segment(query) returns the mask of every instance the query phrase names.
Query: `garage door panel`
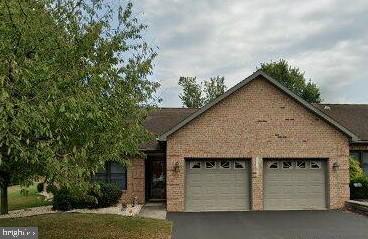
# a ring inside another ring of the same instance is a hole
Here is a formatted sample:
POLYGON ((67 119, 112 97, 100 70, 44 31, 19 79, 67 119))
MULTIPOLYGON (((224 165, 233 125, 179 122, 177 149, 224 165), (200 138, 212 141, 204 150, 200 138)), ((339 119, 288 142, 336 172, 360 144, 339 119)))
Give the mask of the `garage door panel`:
POLYGON ((286 169, 282 168, 282 160, 273 161, 269 160, 266 160, 264 166, 264 210, 284 210, 307 209, 322 209, 326 208, 326 163, 321 160, 299 160, 292 160, 292 167, 286 169), (296 165, 296 161, 305 161, 305 168, 298 168, 296 165), (313 170, 310 165, 312 161, 321 167, 313 170), (278 162, 278 168, 272 168, 268 167, 274 162, 278 162))
POLYGON ((205 168, 205 161, 201 161, 201 168, 190 168, 190 160, 186 164, 186 178, 185 201, 185 211, 217 211, 240 210, 249 210, 249 165, 244 160, 245 168, 241 169, 235 169, 233 160, 230 164, 230 168, 220 168, 220 161, 216 161, 216 167, 209 169, 205 168))

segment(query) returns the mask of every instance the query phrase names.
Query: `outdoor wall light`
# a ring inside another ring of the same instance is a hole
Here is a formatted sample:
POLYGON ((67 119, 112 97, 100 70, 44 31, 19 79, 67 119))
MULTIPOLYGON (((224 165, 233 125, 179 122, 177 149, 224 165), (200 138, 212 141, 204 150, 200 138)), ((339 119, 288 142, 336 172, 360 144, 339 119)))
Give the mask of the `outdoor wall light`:
POLYGON ((333 167, 334 170, 337 170, 340 166, 341 165, 337 162, 334 162, 332 167, 333 167))
POLYGON ((180 166, 179 162, 177 162, 174 164, 173 171, 177 173, 180 172, 180 166))

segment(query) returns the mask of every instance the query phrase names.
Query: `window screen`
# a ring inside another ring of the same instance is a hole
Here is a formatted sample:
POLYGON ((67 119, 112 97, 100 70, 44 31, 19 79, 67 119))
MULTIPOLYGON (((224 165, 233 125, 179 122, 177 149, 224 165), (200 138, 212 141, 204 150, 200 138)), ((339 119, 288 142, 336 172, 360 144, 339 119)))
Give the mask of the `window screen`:
POLYGON ((95 175, 93 179, 94 181, 110 183, 118 185, 121 190, 126 190, 127 188, 127 172, 126 168, 115 162, 107 162, 105 168, 98 171, 95 175))

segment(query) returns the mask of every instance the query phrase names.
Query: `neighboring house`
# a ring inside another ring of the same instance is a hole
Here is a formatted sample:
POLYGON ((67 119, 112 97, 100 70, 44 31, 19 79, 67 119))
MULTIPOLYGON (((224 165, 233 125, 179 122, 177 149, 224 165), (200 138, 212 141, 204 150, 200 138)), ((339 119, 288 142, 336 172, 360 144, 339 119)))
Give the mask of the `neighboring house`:
POLYGON ((142 203, 151 200, 167 200, 167 211, 209 211, 331 209, 341 208, 349 197, 349 154, 358 155, 363 165, 367 168, 368 136, 368 129, 365 121, 368 113, 368 106, 330 105, 310 105, 261 71, 257 71, 247 78, 201 109, 175 108, 161 108, 151 112, 145 123, 146 128, 157 136, 157 141, 148 143, 142 146, 145 157, 132 159, 130 167, 126 170, 124 186, 124 200, 130 200, 135 197, 142 203))

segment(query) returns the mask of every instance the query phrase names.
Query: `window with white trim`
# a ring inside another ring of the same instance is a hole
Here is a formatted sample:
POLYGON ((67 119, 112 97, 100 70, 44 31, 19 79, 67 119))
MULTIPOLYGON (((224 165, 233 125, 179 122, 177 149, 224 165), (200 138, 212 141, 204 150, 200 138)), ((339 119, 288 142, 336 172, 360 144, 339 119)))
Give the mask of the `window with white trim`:
POLYGON ((321 167, 321 162, 319 161, 310 161, 310 168, 313 169, 320 169, 321 167))
POLYGON ((234 168, 237 169, 245 169, 245 161, 234 161, 234 168))
POLYGON ((271 161, 270 163, 269 161, 267 165, 269 169, 278 169, 279 167, 279 165, 277 161, 271 161))
POLYGON ((283 161, 282 164, 282 168, 285 169, 291 169, 293 166, 292 161, 283 161))
POLYGON ((297 160, 296 163, 296 168, 298 169, 302 169, 306 168, 306 161, 302 160, 297 160))
POLYGON ((230 161, 220 161, 219 166, 221 169, 229 169, 230 167, 230 161))
POLYGON ((214 161, 206 161, 205 164, 205 168, 208 169, 212 169, 216 168, 216 162, 214 161))
POLYGON ((193 169, 200 169, 201 167, 201 162, 199 161, 191 161, 190 164, 190 168, 193 169))

